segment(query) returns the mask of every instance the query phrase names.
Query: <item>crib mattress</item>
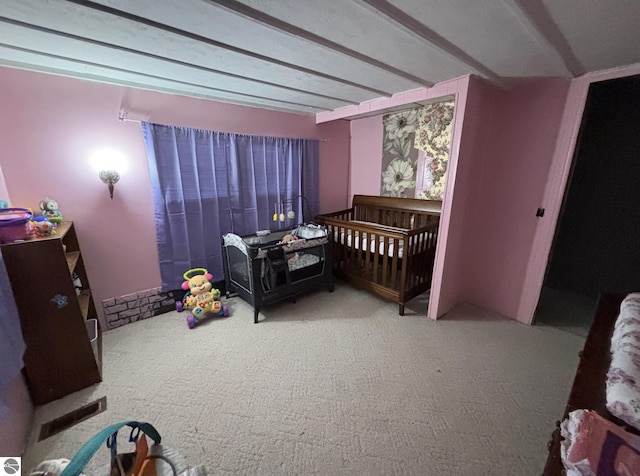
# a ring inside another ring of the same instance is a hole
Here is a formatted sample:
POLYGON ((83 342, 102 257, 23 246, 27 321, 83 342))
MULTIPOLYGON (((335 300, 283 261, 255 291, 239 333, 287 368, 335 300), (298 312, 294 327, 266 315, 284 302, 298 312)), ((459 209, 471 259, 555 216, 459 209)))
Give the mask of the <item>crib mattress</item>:
MULTIPOLYGON (((385 245, 384 240, 384 236, 377 235, 377 234, 367 239, 367 235, 372 235, 368 233, 356 231, 354 240, 352 230, 346 230, 346 234, 344 231, 340 233, 340 243, 348 247, 352 247, 352 241, 356 249, 364 251, 372 251, 376 249, 376 241, 378 241, 378 255, 384 255, 384 249, 385 245)), ((398 248, 398 257, 403 258, 404 243, 405 239, 400 239, 388 238, 388 244, 387 254, 390 258, 394 256, 394 252, 396 245, 398 248)), ((420 241, 426 239, 434 237, 432 233, 429 233, 418 238, 420 241)))

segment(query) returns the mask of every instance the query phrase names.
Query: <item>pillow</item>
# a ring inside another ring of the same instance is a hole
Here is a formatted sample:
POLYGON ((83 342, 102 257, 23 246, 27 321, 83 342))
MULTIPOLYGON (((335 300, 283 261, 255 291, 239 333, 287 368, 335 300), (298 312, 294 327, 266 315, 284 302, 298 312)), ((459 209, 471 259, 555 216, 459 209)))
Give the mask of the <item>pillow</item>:
POLYGON ((620 306, 620 311, 615 323, 611 343, 611 352, 613 353, 620 344, 624 342, 631 342, 636 344, 640 350, 640 293, 633 293, 626 296, 623 300, 620 306))
POLYGON ((561 434, 564 439, 561 443, 561 458, 568 476, 605 475, 640 475, 640 437, 627 432, 622 428, 603 418, 595 412, 590 410, 577 410, 570 413, 560 426, 561 434))
POLYGON ((606 386, 606 407, 612 414, 640 431, 640 293, 629 294, 622 302, 619 315, 616 321, 610 345, 611 353, 611 361, 607 375, 606 386))

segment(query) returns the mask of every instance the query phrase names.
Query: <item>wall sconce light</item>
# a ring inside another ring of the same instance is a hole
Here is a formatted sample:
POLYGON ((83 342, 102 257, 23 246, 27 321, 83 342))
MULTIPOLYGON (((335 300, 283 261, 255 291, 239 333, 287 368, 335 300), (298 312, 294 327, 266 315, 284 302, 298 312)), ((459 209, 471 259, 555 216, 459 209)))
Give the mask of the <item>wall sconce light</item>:
POLYGON ((99 173, 99 177, 102 181, 104 183, 108 186, 108 189, 110 194, 110 198, 113 199, 114 186, 119 180, 120 176, 117 170, 101 170, 99 173))
POLYGON ((113 200, 114 185, 120 180, 120 174, 126 167, 126 161, 123 155, 116 151, 110 150, 101 150, 94 154, 91 159, 92 166, 98 171, 99 179, 108 186, 110 197, 113 200))

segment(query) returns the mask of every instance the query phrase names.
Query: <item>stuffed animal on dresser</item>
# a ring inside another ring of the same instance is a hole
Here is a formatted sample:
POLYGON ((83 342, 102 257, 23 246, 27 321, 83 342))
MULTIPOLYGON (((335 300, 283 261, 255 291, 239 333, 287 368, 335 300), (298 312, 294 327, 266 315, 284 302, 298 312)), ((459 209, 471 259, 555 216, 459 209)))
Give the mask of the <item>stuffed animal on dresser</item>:
POLYGON ((40 208, 42 212, 42 216, 46 217, 51 223, 57 224, 62 222, 63 218, 61 212, 59 211, 57 201, 47 198, 39 203, 40 208))

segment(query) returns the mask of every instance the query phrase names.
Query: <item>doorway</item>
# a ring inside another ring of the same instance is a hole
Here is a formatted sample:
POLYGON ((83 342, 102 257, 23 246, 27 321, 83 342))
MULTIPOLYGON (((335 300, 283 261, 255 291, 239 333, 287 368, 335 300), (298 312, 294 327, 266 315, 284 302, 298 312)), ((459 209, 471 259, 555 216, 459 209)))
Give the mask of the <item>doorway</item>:
POLYGON ((535 324, 557 327, 585 336, 591 323, 598 297, 601 292, 627 293, 640 290, 640 133, 640 75, 594 83, 590 85, 573 161, 572 170, 565 192, 563 207, 558 222, 543 285, 535 315, 535 324))

